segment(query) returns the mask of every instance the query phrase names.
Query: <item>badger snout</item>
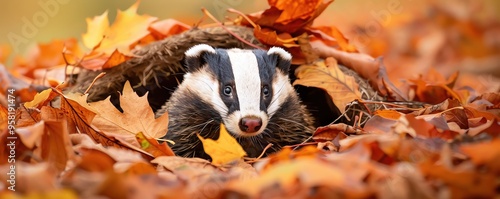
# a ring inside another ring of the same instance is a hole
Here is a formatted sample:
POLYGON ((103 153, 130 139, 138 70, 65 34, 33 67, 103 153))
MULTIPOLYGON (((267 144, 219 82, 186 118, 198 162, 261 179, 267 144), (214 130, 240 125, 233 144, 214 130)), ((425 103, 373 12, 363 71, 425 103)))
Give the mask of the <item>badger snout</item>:
POLYGON ((248 116, 242 118, 239 123, 239 127, 242 132, 249 133, 254 133, 258 131, 259 131, 262 126, 262 120, 260 117, 254 116, 248 116))

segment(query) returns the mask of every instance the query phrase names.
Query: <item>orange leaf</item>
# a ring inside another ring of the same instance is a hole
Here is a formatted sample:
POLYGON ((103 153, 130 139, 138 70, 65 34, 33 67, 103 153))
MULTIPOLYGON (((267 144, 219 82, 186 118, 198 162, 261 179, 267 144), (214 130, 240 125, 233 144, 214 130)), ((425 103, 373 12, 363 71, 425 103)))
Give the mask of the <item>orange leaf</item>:
POLYGON ((286 0, 268 0, 268 2, 271 7, 263 12, 259 18, 255 22, 260 25, 264 27, 272 28, 280 32, 286 32, 292 34, 303 28, 311 25, 314 19, 320 15, 333 0, 305 0, 295 1, 291 2, 286 0))
POLYGON ((7 130, 8 122, 8 109, 4 107, 4 106, 0 104, 0 134, 2 131, 3 133, 6 128, 7 130))
POLYGON ((338 45, 342 51, 351 52, 358 52, 356 48, 356 47, 349 43, 347 39, 344 36, 336 27, 332 26, 321 26, 317 27, 313 27, 308 29, 310 33, 314 35, 329 46, 334 46, 338 45))
POLYGON ((9 45, 0 45, 0 63, 1 63, 5 64, 12 50, 11 49, 9 45))
POLYGON ((310 86, 320 88, 326 91, 330 96, 335 104, 341 112, 344 112, 346 105, 356 99, 360 99, 361 95, 358 89, 358 85, 353 77, 346 75, 339 69, 335 59, 331 58, 327 58, 324 62, 317 62, 313 65, 303 65, 296 69, 295 73, 298 79, 292 84, 297 85, 310 86))
POLYGON ((376 110, 374 113, 374 115, 376 115, 380 116, 384 118, 396 120, 400 118, 403 114, 399 112, 392 110, 386 109, 382 109, 384 110, 376 110))
POLYGON ((154 157, 165 156, 174 156, 175 154, 165 142, 161 144, 156 140, 152 138, 147 136, 141 132, 140 132, 136 134, 136 138, 140 145, 142 149, 149 153, 154 157))
POLYGON ((63 51, 67 54, 69 53, 76 56, 66 56, 68 62, 72 63, 76 62, 76 57, 80 57, 82 53, 80 48, 78 44, 78 40, 74 38, 70 38, 63 40, 54 40, 49 43, 42 43, 38 45, 31 49, 29 56, 26 60, 18 61, 14 61, 14 68, 18 73, 31 78, 35 78, 34 73, 35 69, 48 69, 57 66, 66 64, 63 55, 63 51))
POLYGON ((265 44, 272 46, 283 46, 288 48, 291 47, 297 47, 300 46, 294 42, 298 39, 292 38, 290 34, 286 33, 283 33, 279 35, 274 31, 270 29, 266 28, 262 29, 258 24, 254 29, 254 33, 255 37, 259 39, 259 41, 265 44))
POLYGON ((495 198, 495 176, 480 172, 453 170, 442 165, 433 164, 429 162, 426 162, 420 165, 420 169, 423 174, 429 177, 438 179, 449 187, 450 193, 451 198, 495 198))
POLYGON ((460 150, 465 154, 471 158, 472 162, 478 166, 485 165, 489 169, 491 169, 498 174, 500 174, 500 140, 499 138, 486 142, 477 143, 464 145, 460 146, 460 150))
POLYGON ((123 54, 117 50, 115 50, 102 66, 102 69, 106 69, 111 68, 132 58, 133 57, 128 56, 123 54))
POLYGON ((152 35, 158 40, 174 35, 179 34, 185 31, 190 29, 191 27, 181 22, 174 19, 167 19, 163 20, 152 23, 148 30, 150 30, 152 35))

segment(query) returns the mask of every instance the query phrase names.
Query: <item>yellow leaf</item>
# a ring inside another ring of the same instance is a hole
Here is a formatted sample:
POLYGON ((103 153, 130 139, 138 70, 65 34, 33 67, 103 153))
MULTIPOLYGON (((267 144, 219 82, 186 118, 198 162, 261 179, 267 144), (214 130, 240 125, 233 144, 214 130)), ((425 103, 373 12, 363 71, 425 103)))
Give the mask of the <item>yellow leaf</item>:
POLYGON ((44 90, 41 92, 36 94, 33 100, 29 102, 24 103, 24 106, 27 108, 33 108, 37 107, 40 108, 45 104, 46 104, 56 96, 51 96, 52 90, 51 88, 48 89, 44 90))
POLYGON ((247 155, 235 138, 230 135, 223 124, 221 124, 220 131, 219 140, 205 139, 198 134, 197 135, 201 141, 203 145, 204 149, 207 154, 211 156, 213 164, 221 165, 235 160, 241 159, 242 157, 247 155))
POLYGON ((294 85, 300 85, 320 88, 326 91, 330 96, 332 100, 342 113, 345 112, 346 105, 356 99, 361 99, 361 94, 358 89, 358 85, 353 77, 344 74, 339 68, 334 58, 328 58, 324 61, 317 62, 313 65, 303 65, 296 69, 295 73, 298 79, 294 81, 294 85))
POLYGON ((140 1, 138 1, 125 11, 118 10, 116 19, 106 32, 105 31, 104 37, 100 43, 100 45, 94 50, 110 55, 116 50, 118 50, 124 54, 128 54, 131 48, 133 48, 132 44, 149 34, 148 28, 152 22, 156 21, 158 18, 146 15, 138 15, 137 10, 140 1))
POLYGON ((105 11, 102 15, 96 16, 93 18, 88 18, 86 19, 87 25, 87 33, 83 34, 82 37, 83 44, 87 47, 91 49, 92 49, 98 45, 103 39, 106 32, 109 28, 108 11, 105 11))

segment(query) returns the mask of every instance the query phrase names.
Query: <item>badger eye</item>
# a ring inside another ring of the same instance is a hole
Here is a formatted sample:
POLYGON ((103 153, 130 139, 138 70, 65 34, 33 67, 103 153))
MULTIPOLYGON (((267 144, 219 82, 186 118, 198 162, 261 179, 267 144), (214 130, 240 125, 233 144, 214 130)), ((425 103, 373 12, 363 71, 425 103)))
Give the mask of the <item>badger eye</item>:
POLYGON ((229 96, 231 96, 232 91, 232 87, 230 86, 225 86, 223 90, 224 95, 229 96))
POLYGON ((268 97, 270 94, 269 87, 268 86, 264 86, 262 91, 265 97, 268 97))

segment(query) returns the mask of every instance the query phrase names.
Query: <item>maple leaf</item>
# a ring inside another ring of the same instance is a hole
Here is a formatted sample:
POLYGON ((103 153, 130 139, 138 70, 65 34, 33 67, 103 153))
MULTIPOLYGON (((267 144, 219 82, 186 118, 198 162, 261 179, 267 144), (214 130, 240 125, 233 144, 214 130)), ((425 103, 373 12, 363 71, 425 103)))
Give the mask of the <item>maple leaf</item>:
POLYGON ((218 165, 222 165, 231 162, 231 161, 241 159, 242 157, 247 155, 246 153, 236 140, 236 139, 229 134, 223 124, 221 124, 219 138, 218 140, 206 139, 197 134, 198 138, 202 141, 203 147, 205 151, 212 159, 212 163, 218 165))
POLYGON ((295 73, 298 79, 292 85, 299 85, 315 87, 320 88, 324 90, 329 94, 332 99, 334 103, 339 109, 342 113, 346 111, 345 110, 346 105, 354 100, 361 98, 361 94, 358 89, 358 85, 353 77, 346 75, 339 69, 335 59, 331 58, 327 58, 325 61, 317 62, 313 65, 303 65, 296 69, 295 73))
POLYGON ((100 15, 93 18, 94 19, 87 18, 87 33, 82 35, 82 39, 86 47, 92 49, 91 53, 84 57, 84 61, 81 62, 81 65, 89 69, 94 69, 109 68, 117 65, 131 58, 130 54, 132 49, 138 44, 138 41, 150 34, 149 27, 158 18, 145 15, 138 15, 137 11, 140 1, 138 1, 125 11, 118 10, 118 12, 115 20, 111 26, 109 26, 108 13, 107 11, 100 15), (96 59, 101 61, 92 61, 96 59))
POLYGON ((137 11, 140 1, 138 1, 125 11, 118 10, 116 18, 112 25, 108 27, 109 23, 107 16, 107 11, 93 19, 87 19, 88 27, 87 33, 82 36, 84 43, 87 47, 106 54, 110 55, 116 50, 120 51, 121 53, 128 54, 133 46, 129 46, 149 34, 148 28, 152 22, 156 21, 158 18, 145 15, 138 15, 137 11))
POLYGON ((134 92, 129 82, 127 81, 124 86, 122 93, 120 96, 120 106, 124 112, 122 114, 111 102, 109 97, 102 101, 94 102, 90 103, 90 106, 98 112, 92 122, 96 127, 110 135, 117 135, 126 136, 127 142, 132 143, 135 147, 140 147, 134 136, 140 132, 142 132, 149 137, 156 138, 164 136, 167 131, 168 121, 168 115, 165 114, 160 117, 155 119, 155 115, 149 105, 146 93, 144 96, 140 97, 134 92))

